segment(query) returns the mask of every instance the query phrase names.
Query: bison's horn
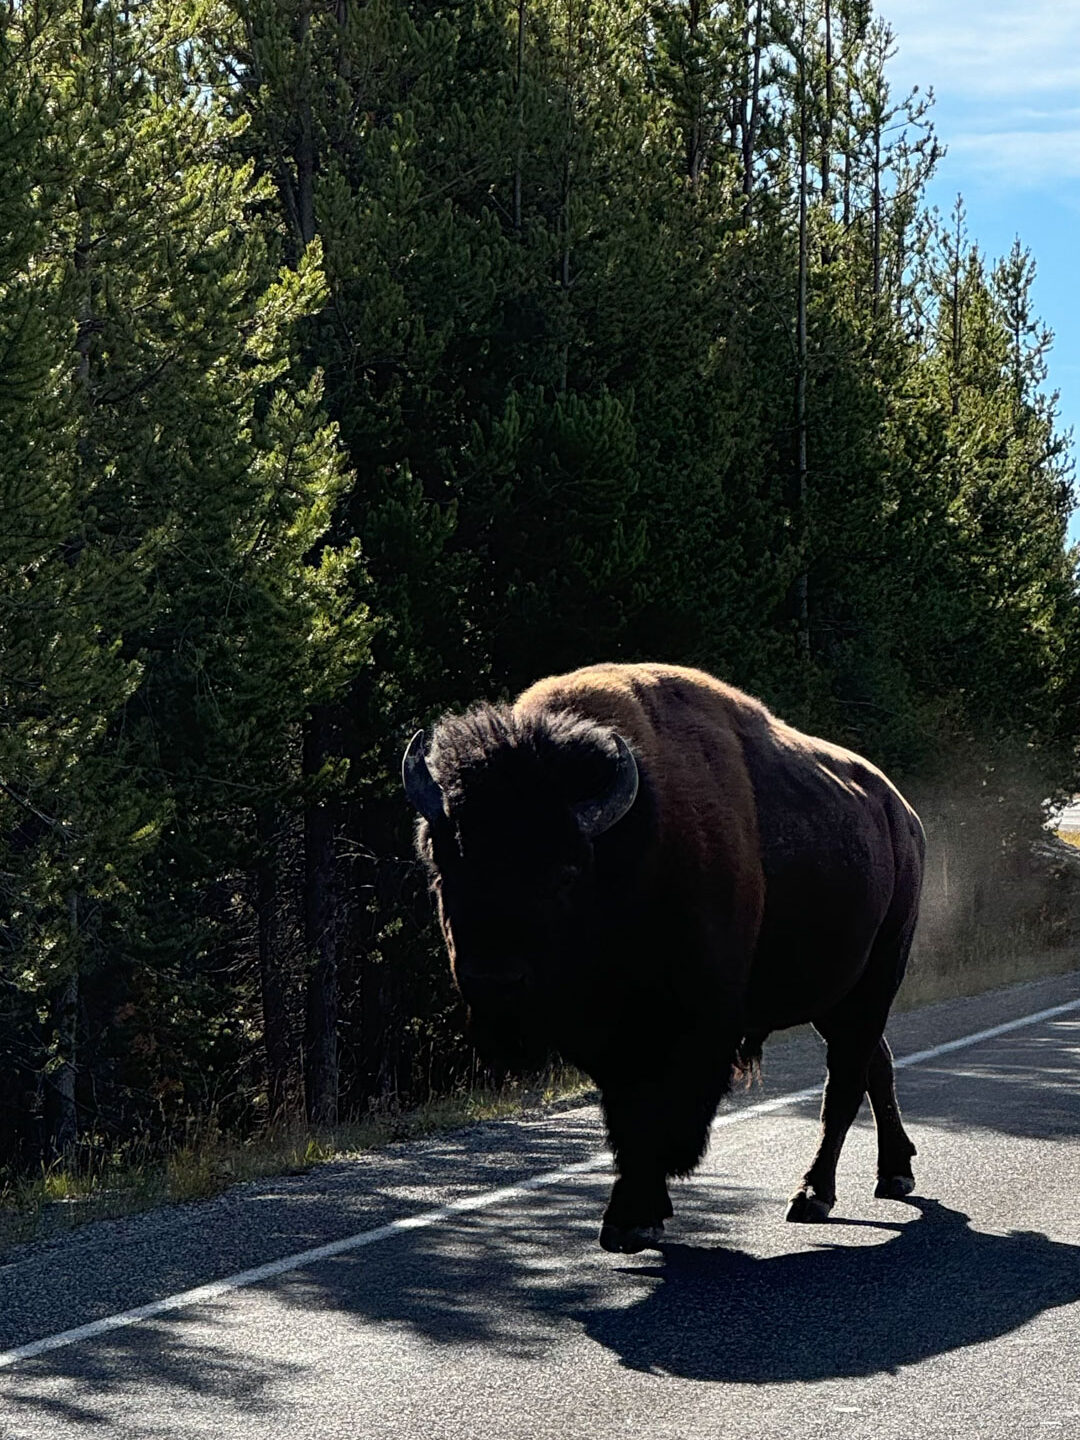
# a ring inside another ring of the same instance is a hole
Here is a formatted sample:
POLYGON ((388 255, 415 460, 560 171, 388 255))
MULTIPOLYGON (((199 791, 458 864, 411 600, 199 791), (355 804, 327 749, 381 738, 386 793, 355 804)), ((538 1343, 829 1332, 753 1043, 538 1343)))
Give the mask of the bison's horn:
POLYGON ((629 811, 637 795, 639 783, 639 772, 633 753, 621 736, 616 733, 614 737, 617 749, 617 771, 613 784, 607 793, 598 799, 580 804, 575 807, 577 818, 582 829, 588 836, 595 837, 609 829, 629 811))
POLYGON ((429 772, 425 756, 426 738, 424 730, 418 730, 412 738, 402 760, 402 778, 407 797, 416 810, 430 822, 444 814, 442 790, 429 772))

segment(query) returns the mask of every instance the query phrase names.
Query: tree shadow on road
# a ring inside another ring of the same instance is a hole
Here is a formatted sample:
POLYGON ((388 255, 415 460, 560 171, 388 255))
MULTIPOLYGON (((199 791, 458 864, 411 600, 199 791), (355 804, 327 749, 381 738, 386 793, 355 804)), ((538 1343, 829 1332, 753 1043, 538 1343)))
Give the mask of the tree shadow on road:
MULTIPOLYGON (((31 1361, 2 1388, 10 1418, 23 1414, 32 1432, 117 1425, 117 1398, 130 1382, 174 1408, 191 1395, 211 1402, 217 1415, 272 1426, 290 1412, 311 1360, 301 1336, 320 1337, 319 1310, 381 1335, 409 1333, 453 1356, 453 1365, 540 1360, 581 1333, 632 1371, 705 1383, 782 1384, 887 1373, 1010 1333, 1050 1309, 1080 1301, 1080 1248, 1027 1231, 998 1236, 972 1230, 967 1216, 934 1200, 917 1199, 896 1222, 844 1221, 782 1233, 799 1248, 764 1257, 714 1242, 718 1228, 761 1201, 755 1193, 704 1181, 683 1186, 680 1209, 687 1233, 713 1236, 714 1244, 669 1243, 661 1253, 616 1259, 596 1251, 594 1217, 581 1204, 603 1185, 599 1177, 584 1177, 530 1197, 529 1210, 467 1216, 283 1277, 272 1286, 277 1304, 309 1317, 294 1328, 296 1343, 285 1367, 240 1348, 241 1335, 229 1324, 216 1341, 205 1330, 216 1321, 216 1306, 202 1307, 31 1361)), ((394 1341, 386 1363, 406 1364, 394 1341)))
POLYGON ((359 1324, 406 1330, 437 1346, 506 1358, 541 1359, 575 1327, 630 1369, 700 1381, 761 1384, 799 1382, 885 1373, 1010 1333, 1050 1309, 1080 1301, 1080 1247, 1021 1230, 1005 1235, 973 1231, 966 1215, 933 1199, 912 1198, 894 1221, 839 1220, 822 1227, 783 1228, 783 1241, 799 1248, 765 1257, 714 1242, 719 1230, 762 1201, 754 1191, 702 1181, 683 1186, 679 1205, 684 1233, 712 1237, 710 1244, 666 1243, 661 1253, 616 1259, 595 1250, 595 1221, 585 1194, 600 1188, 592 1178, 531 1197, 528 1210, 461 1218, 387 1246, 293 1279, 288 1300, 297 1307, 351 1315, 359 1324), (852 1243, 856 1226, 867 1243, 852 1243))
MULTIPOLYGON (((139 1395, 198 1400, 227 1428, 229 1414, 271 1418, 276 1412, 275 1388, 302 1368, 299 1364, 270 1363, 234 1348, 233 1337, 222 1334, 216 1345, 206 1331, 215 1324, 212 1306, 205 1306, 108 1333, 81 1345, 42 1356, 0 1376, 0 1411, 11 1426, 26 1423, 16 1434, 65 1434, 100 1429, 119 1430, 127 1408, 138 1414, 139 1395), (201 1332, 197 1340, 188 1336, 191 1322, 197 1323, 201 1332)), ((0 1437, 10 1432, 0 1423, 0 1437)))
POLYGON ((638 1268, 656 1282, 640 1302, 628 1308, 595 1307, 576 1315, 586 1333, 630 1368, 702 1381, 737 1383, 785 1383, 884 1373, 1009 1333, 1045 1311, 1080 1300, 1080 1248, 1028 1231, 1003 1236, 972 1231, 967 1216, 931 1199, 907 1201, 921 1212, 921 1220, 898 1223, 894 1238, 878 1245, 854 1246, 829 1242, 827 1226, 811 1249, 764 1258, 725 1248, 703 1249, 681 1244, 665 1245, 662 1266, 638 1268))
MULTIPOLYGON (((369 1336, 414 1337, 457 1364, 541 1359, 583 1335, 631 1372, 706 1383, 779 1384, 888 1373, 1011 1333, 1049 1310, 1080 1301, 1080 1247, 1025 1230, 1001 1236, 973 1230, 966 1215, 932 1199, 879 1210, 893 1220, 835 1221, 823 1227, 785 1227, 777 1214, 778 1197, 702 1174, 679 1187, 679 1233, 698 1243, 668 1243, 661 1254, 617 1259, 596 1249, 596 1227, 610 1178, 600 1170, 567 1177, 490 1210, 459 1214, 283 1276, 250 1294, 269 1298, 270 1321, 294 1325, 284 1365, 252 1351, 226 1300, 115 1332, 21 1365, 0 1386, 6 1416, 19 1417, 25 1435, 106 1426, 151 1390, 177 1407, 207 1403, 227 1424, 279 1425, 319 1365, 323 1311, 369 1336), (769 1255, 734 1248, 734 1235, 749 1234, 769 1255), (765 1202, 776 1217, 776 1229, 759 1223, 765 1202)), ((227 1196, 199 1211, 203 1228, 196 1276, 174 1266, 157 1280, 157 1294, 368 1228, 429 1206, 434 1176, 453 1193, 508 1183, 588 1157, 598 1144, 597 1119, 581 1114, 553 1127, 522 1128, 512 1155, 493 1129, 385 1153, 302 1180, 281 1180, 227 1196)), ((1052 1053, 1026 1039, 1002 1060, 957 1079, 921 1069, 917 1135, 959 1127, 1004 1129, 1031 1139, 1076 1133, 1076 1099, 1052 1053), (1002 1118, 1001 1091, 1020 1087, 1023 1099, 1002 1118)), ((74 1266, 102 1270, 171 1252, 190 1216, 149 1220, 141 1250, 108 1230, 47 1255, 40 1273, 62 1299, 74 1266)), ((405 1353, 386 1349, 386 1365, 406 1367, 405 1353)), ((93 1318, 74 1311, 67 1324, 93 1318)))
POLYGON ((1080 1050, 1080 1019, 1068 1015, 1046 1025, 1036 1033, 1021 1031, 995 1041, 992 1049, 946 1056, 903 1072, 899 1080, 900 1097, 912 1096, 919 1123, 966 1132, 979 1128, 1024 1138, 1045 1139, 1075 1136, 1078 1122, 1076 1063, 1080 1050))

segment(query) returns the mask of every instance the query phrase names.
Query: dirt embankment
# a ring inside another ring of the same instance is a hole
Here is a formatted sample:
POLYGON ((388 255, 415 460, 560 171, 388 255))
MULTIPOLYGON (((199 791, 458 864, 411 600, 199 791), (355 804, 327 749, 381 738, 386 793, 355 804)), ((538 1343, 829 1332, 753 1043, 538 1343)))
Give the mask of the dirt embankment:
POLYGON ((928 864, 920 924, 908 974, 898 1000, 898 1008, 909 1009, 938 1000, 973 994, 1022 981, 1080 969, 1080 837, 1048 833, 1029 844, 990 848, 961 827, 940 826, 936 833, 929 827, 928 864))

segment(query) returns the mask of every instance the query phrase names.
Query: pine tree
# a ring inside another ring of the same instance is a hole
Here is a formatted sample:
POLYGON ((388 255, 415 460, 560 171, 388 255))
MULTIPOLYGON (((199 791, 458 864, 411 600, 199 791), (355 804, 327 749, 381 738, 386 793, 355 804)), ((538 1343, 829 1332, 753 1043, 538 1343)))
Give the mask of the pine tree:
MULTIPOLYGON (((228 1011, 251 1007, 242 975, 217 980, 209 957, 235 926, 221 888, 253 862, 255 815, 266 799, 295 794, 295 731, 311 703, 341 687, 362 661, 367 630, 355 592, 355 547, 325 547, 323 539, 347 476, 332 431, 321 414, 318 378, 296 384, 289 371, 293 328, 324 298, 315 250, 293 271, 273 272, 258 218, 268 193, 248 164, 221 161, 231 130, 199 72, 189 11, 150 3, 137 8, 57 6, 45 15, 21 11, 8 39, 36 47, 35 79, 49 123, 48 144, 27 186, 50 184, 48 217, 14 261, 13 294, 47 296, 39 324, 55 323, 53 346, 32 363, 51 367, 54 453, 40 443, 21 474, 25 492, 49 496, 50 515, 13 567, 25 577, 54 576, 73 637, 34 632, 50 660, 31 666, 36 733, 24 734, 10 768, 12 790, 51 818, 23 861, 40 876, 29 919, 25 884, 18 899, 17 960, 58 1016, 49 1069, 61 1099, 53 1128, 67 1145, 74 1137, 79 1093, 110 1074, 78 1063, 75 1033, 92 1033, 122 1085, 138 1084, 163 1112, 184 1109, 216 1063, 235 1063, 239 1031, 228 1011), (65 737, 48 759, 63 784, 32 774, 51 728, 65 737), (40 682, 61 661, 65 688, 40 682), (109 1038, 121 995, 121 1033, 109 1038), (128 1063, 115 1058, 127 1034, 128 1063)), ((17 407, 16 425, 30 435, 40 426, 40 384, 17 407)), ((102 1104, 116 1081, 96 1086, 102 1104)))
MULTIPOLYGON (((938 155, 926 96, 891 93, 892 32, 865 0, 664 0, 630 13, 612 0, 243 1, 215 6, 60 2, 5 10, 0 28, 0 500, 0 882, 0 1037, 21 1097, 1 1139, 32 1158, 68 1149, 92 1117, 97 1134, 167 1128, 192 1112, 241 1126, 300 1111, 323 1125, 380 1097, 417 1095, 471 1073, 398 790, 401 743, 436 713, 593 659, 646 656, 702 664, 911 777, 956 770, 958 792, 987 795, 1008 766, 1020 814, 1075 780, 1078 616, 1075 563, 1064 547, 1072 478, 1045 372, 1050 338, 1032 311, 1030 259, 1020 246, 993 268, 967 242, 962 207, 940 226, 922 194, 938 155)), ((1020 822, 993 817, 994 845, 1020 822)))
POLYGON ((117 887, 108 859, 137 852, 147 813, 101 747, 102 736, 139 681, 139 662, 122 654, 115 602, 129 591, 121 562, 91 535, 87 521, 95 496, 94 477, 85 462, 76 318, 81 298, 73 248, 57 242, 53 217, 71 196, 72 159, 56 149, 53 126, 71 124, 72 96, 52 93, 41 64, 64 56, 77 30, 22 12, 6 16, 0 36, 0 202, 0 334, 5 382, 0 389, 0 504, 5 520, 0 532, 0 851, 0 967, 6 1055, 24 1099, 5 1127, 4 1144, 68 1151, 77 1130, 74 1081, 78 1059, 79 977, 86 958, 86 909, 117 887))

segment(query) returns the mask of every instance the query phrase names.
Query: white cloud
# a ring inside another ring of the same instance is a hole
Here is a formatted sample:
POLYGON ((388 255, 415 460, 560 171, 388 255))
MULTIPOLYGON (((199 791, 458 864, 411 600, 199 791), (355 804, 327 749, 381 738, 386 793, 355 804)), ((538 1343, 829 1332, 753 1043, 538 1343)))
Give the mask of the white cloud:
POLYGON ((1011 112, 1018 120, 1035 123, 1044 122, 1050 127, 1073 127, 1080 128, 1080 107, 1070 108, 1064 107, 1041 108, 1026 106, 1015 106, 1011 112))
POLYGON ((1055 131, 1026 129, 959 134, 949 138, 948 148, 951 158, 962 159, 971 170, 983 177, 991 177, 1016 189, 1042 188, 1048 184, 1080 180, 1080 127, 1055 131))
POLYGON ((1074 102, 1080 86, 1080 7, 1070 0, 915 0, 880 0, 879 9, 896 30, 899 52, 892 68, 898 84, 932 85, 941 93, 1017 101, 1062 92, 1064 103, 1074 102))
POLYGON ((879 9, 897 32, 898 53, 890 68, 894 94, 917 84, 923 90, 933 86, 937 99, 937 129, 948 147, 951 161, 960 163, 971 178, 1024 190, 1043 188, 1070 189, 1080 178, 1080 6, 1074 0, 878 0, 879 9))

